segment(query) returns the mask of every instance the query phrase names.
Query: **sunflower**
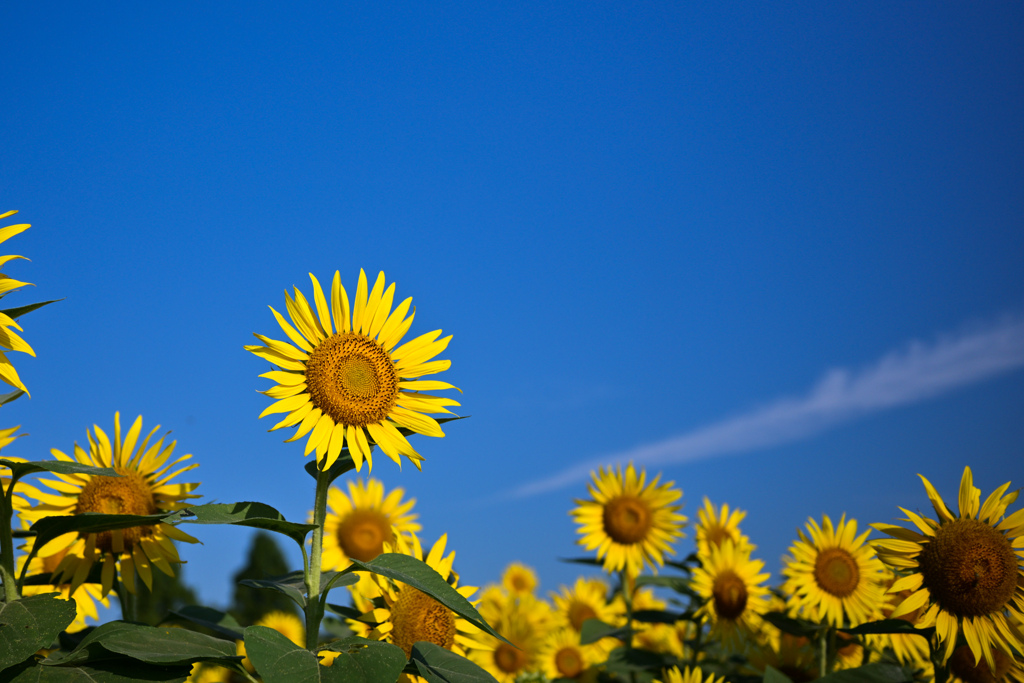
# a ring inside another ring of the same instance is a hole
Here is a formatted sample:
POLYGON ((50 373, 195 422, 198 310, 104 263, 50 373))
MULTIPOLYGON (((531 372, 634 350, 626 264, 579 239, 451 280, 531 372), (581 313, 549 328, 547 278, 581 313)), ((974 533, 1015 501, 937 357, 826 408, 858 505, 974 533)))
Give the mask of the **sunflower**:
POLYGON ((310 273, 313 286, 313 304, 295 287, 294 299, 286 293, 286 307, 293 325, 271 307, 272 313, 291 343, 254 335, 264 344, 244 347, 280 368, 260 375, 278 384, 263 393, 276 400, 259 416, 287 412, 287 416, 270 430, 298 425, 296 433, 286 441, 296 441, 309 433, 305 448, 306 455, 315 450, 318 464, 323 470, 332 466, 346 444, 359 471, 365 458, 372 470, 371 441, 399 465, 403 454, 419 468, 422 457, 413 449, 400 429, 436 437, 445 436, 437 421, 425 413, 449 413, 448 407, 460 405, 456 401, 419 392, 456 388, 446 382, 417 379, 450 368, 449 360, 430 360, 446 348, 452 336, 438 339, 442 331, 436 330, 396 347, 411 325, 414 315, 409 313, 412 298, 407 298, 392 312, 395 283, 385 288, 384 272, 380 272, 372 289, 368 292, 366 274, 361 269, 352 310, 338 271, 334 275, 330 305, 317 279, 310 273))
POLYGON ((725 502, 719 511, 711 503, 709 499, 705 496, 703 500, 703 506, 698 512, 698 522, 695 526, 695 537, 698 553, 706 556, 710 554, 708 549, 710 545, 718 546, 726 539, 730 539, 738 550, 751 552, 757 547, 750 544, 748 537, 740 532, 738 525, 745 517, 747 512, 736 509, 730 510, 729 505, 725 502))
POLYGON ((370 477, 365 483, 361 480, 348 482, 349 495, 333 485, 329 490, 327 502, 328 508, 324 524, 322 569, 341 571, 350 566, 349 558, 365 562, 373 559, 383 552, 384 544, 394 544, 398 535, 409 538, 422 528, 416 520, 418 515, 412 512, 416 499, 403 500, 404 492, 403 488, 395 488, 385 496, 385 488, 379 480, 370 477))
POLYGON ((699 668, 686 667, 682 673, 677 666, 667 670, 663 683, 725 683, 725 679, 720 676, 717 677, 712 674, 704 675, 699 668))
MULTIPOLYGON (((350 587, 355 607, 364 614, 357 620, 348 620, 349 625, 359 636, 393 643, 410 656, 414 643, 428 641, 465 657, 468 649, 487 647, 481 641, 482 631, 425 593, 413 587, 377 574, 371 574, 371 582, 362 582, 350 587)), ((408 544, 399 536, 396 546, 386 544, 385 552, 401 552, 423 561, 433 569, 464 597, 469 599, 478 588, 458 585, 458 580, 451 568, 454 561, 454 550, 445 556, 447 537, 442 535, 424 558, 419 539, 415 535, 408 544)))
POLYGON ((537 586, 538 582, 537 576, 533 569, 521 563, 515 562, 509 564, 502 576, 502 586, 511 594, 515 596, 524 595, 532 595, 537 586))
POLYGON ((769 573, 762 573, 764 561, 750 559, 749 549, 736 547, 731 538, 725 538, 718 546, 710 545, 708 554, 699 554, 701 565, 693 570, 692 588, 707 601, 698 611, 698 615, 707 617, 711 625, 712 632, 731 648, 738 649, 742 641, 760 625, 760 616, 769 610, 768 589, 763 585, 769 578, 769 573))
POLYGON ((609 589, 606 583, 599 578, 590 578, 578 577, 572 587, 561 586, 559 593, 551 592, 550 596, 554 604, 556 619, 560 624, 571 627, 577 634, 581 631, 583 623, 588 619, 595 618, 607 623, 612 624, 623 618, 625 611, 622 598, 618 596, 609 603, 607 596, 609 589))
POLYGON ((571 628, 563 627, 551 632, 541 645, 538 655, 540 668, 550 680, 563 679, 578 679, 590 666, 604 661, 607 655, 593 645, 581 645, 578 633, 571 628))
POLYGON ((526 606, 522 602, 513 603, 511 607, 499 615, 488 618, 489 623, 513 645, 501 641, 489 634, 483 634, 484 647, 470 651, 469 657, 501 683, 512 683, 522 674, 541 670, 540 654, 548 631, 537 625, 546 623, 543 617, 532 612, 530 608, 538 607, 540 601, 533 600, 526 606))
MULTIPOLYGON (((0 311, 0 348, 27 353, 34 357, 36 352, 13 330, 23 330, 16 321, 6 314, 0 311)), ((19 377, 13 365, 4 353, 0 350, 0 380, 28 394, 27 389, 19 377)), ((0 298, 21 287, 30 284, 16 280, 0 272, 0 298)), ((31 224, 16 224, 0 229, 0 243, 20 233, 29 228, 31 224)), ((16 255, 0 256, 0 269, 11 260, 26 258, 16 255)), ((13 210, 0 214, 0 221, 18 212, 13 210)))
POLYGON ((1007 506, 1016 500, 1017 492, 1006 493, 1009 482, 998 488, 981 504, 980 490, 974 486, 971 468, 965 467, 959 490, 959 515, 954 516, 930 482, 920 475, 938 519, 934 520, 900 508, 917 530, 897 525, 875 524, 874 528, 894 538, 880 540, 875 543, 882 561, 905 575, 891 586, 890 592, 912 591, 891 614, 896 617, 924 609, 917 623, 920 628, 935 626, 938 642, 945 645, 942 662, 948 661, 956 649, 958 634, 962 632, 976 663, 983 657, 991 672, 999 669, 993 651, 1000 651, 1014 660, 1014 649, 1024 654, 1024 633, 1019 627, 1024 615, 1024 508, 1006 517, 1007 506))
POLYGON ((593 483, 588 485, 592 500, 575 500, 577 507, 570 512, 579 526, 578 533, 583 536, 577 542, 588 550, 597 549, 597 557, 604 560, 604 569, 609 572, 624 570, 631 575, 638 575, 647 563, 655 572, 663 563, 663 553, 675 554, 671 544, 683 536, 682 528, 688 518, 677 512, 682 506, 672 504, 682 496, 681 490, 673 488, 674 482, 659 485, 660 473, 648 484, 643 469, 638 476, 631 462, 623 474, 621 467, 614 470, 601 468, 593 476, 593 483))
POLYGON ((790 596, 789 607, 815 621, 825 621, 833 626, 855 626, 878 617, 882 602, 882 593, 878 583, 883 567, 870 545, 865 544, 870 529, 857 537, 857 520, 847 521, 844 514, 836 527, 826 514, 820 527, 814 519, 809 519, 807 526, 810 538, 798 529, 800 539, 789 548, 792 555, 782 573, 786 578, 782 590, 790 596))
MULTIPOLYGON (((915 634, 885 634, 881 635, 868 636, 868 643, 878 649, 890 648, 900 664, 920 667, 930 666, 928 640, 922 636, 915 634)), ((888 593, 889 589, 898 578, 890 568, 886 567, 879 585, 884 592, 881 618, 889 619, 895 609, 903 600, 911 595, 911 591, 902 591, 898 593, 888 593)), ((909 613, 902 614, 898 618, 916 626, 923 609, 919 609, 909 613)))
MULTIPOLYGON (((59 460, 101 467, 112 467, 121 477, 110 477, 81 474, 56 474, 58 480, 40 479, 41 483, 54 490, 56 494, 40 491, 31 494, 39 503, 20 511, 25 520, 32 522, 47 516, 87 513, 148 515, 185 508, 188 500, 200 497, 191 494, 199 483, 170 483, 176 476, 197 466, 190 464, 168 474, 171 469, 192 457, 189 453, 170 462, 176 442, 165 443, 165 436, 153 441, 158 425, 140 442, 142 416, 138 417, 122 440, 119 413, 115 413, 113 442, 99 426, 94 425, 95 435, 87 431, 89 452, 75 443, 73 458, 56 449, 50 451, 59 460)), ((148 588, 152 588, 152 567, 173 577, 172 565, 182 562, 172 541, 199 542, 170 524, 160 523, 97 533, 70 533, 57 537, 38 551, 43 561, 63 554, 53 571, 55 585, 69 584, 72 594, 83 583, 95 561, 102 562, 102 596, 109 593, 119 566, 122 583, 134 594, 136 571, 148 588)))

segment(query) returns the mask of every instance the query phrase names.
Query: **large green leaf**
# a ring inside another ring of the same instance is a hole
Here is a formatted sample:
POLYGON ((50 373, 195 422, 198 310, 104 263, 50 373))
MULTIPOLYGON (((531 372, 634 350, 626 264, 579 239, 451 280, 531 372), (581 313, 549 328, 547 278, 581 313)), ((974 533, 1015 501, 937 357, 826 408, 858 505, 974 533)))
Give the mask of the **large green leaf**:
POLYGON ((468 659, 430 642, 419 642, 413 645, 410 660, 419 675, 431 683, 496 683, 496 679, 486 671, 468 659))
POLYGON ((180 511, 179 518, 175 523, 210 524, 228 524, 263 529, 283 534, 291 538, 299 545, 303 545, 307 534, 315 529, 315 525, 288 522, 281 513, 271 506, 257 502, 240 502, 228 504, 214 503, 189 507, 180 511))
POLYGON ((801 637, 811 637, 816 635, 825 628, 821 625, 807 620, 792 618, 781 612, 770 612, 763 615, 764 619, 784 632, 793 635, 801 637))
POLYGON ((58 461, 35 461, 21 462, 0 458, 0 465, 11 469, 14 478, 18 479, 29 474, 44 472, 52 472, 60 474, 87 474, 93 476, 121 477, 111 468, 84 465, 76 462, 58 461))
POLYGON ((383 553, 372 560, 364 562, 352 559, 352 565, 342 573, 348 573, 355 570, 368 571, 409 585, 429 595, 477 627, 505 642, 509 642, 486 623, 469 601, 460 594, 441 577, 439 573, 424 562, 410 556, 396 553, 383 553))
POLYGON ((817 679, 821 683, 911 683, 914 679, 898 666, 889 664, 875 663, 851 669, 842 670, 817 679))
POLYGON ((766 667, 763 679, 762 678, 763 683, 794 683, 790 678, 780 671, 769 665, 766 667))
POLYGON ((164 666, 150 665, 128 658, 120 658, 115 660, 68 667, 45 666, 29 661, 0 673, 0 683, 182 683, 190 675, 191 665, 164 666))
POLYGON ((243 627, 229 614, 204 606, 190 605, 177 610, 172 610, 170 614, 212 631, 232 640, 243 640, 243 627))
POLYGON ((241 660, 236 655, 235 643, 186 629, 165 627, 155 627, 119 621, 114 621, 99 626, 83 639, 71 653, 55 653, 43 661, 43 665, 60 666, 85 663, 96 660, 110 660, 108 652, 130 657, 142 662, 161 665, 188 664, 201 660, 228 663, 241 660))
POLYGON ((864 623, 856 627, 843 629, 844 632, 856 635, 877 634, 913 634, 928 638, 934 633, 934 627, 919 629, 915 627, 909 622, 905 620, 896 618, 898 619, 886 619, 864 623))
POLYGON ((156 524, 177 513, 164 513, 151 515, 107 514, 87 512, 73 515, 51 516, 40 519, 31 526, 30 530, 35 532, 36 540, 33 551, 41 548, 50 541, 66 533, 96 533, 105 531, 156 524))
POLYGON ((58 593, 49 593, 24 598, 8 603, 0 603, 0 671, 23 662, 40 648, 51 647, 59 633, 73 621, 76 615, 76 607, 73 601, 60 599, 58 593))
POLYGON ((330 643, 324 649, 339 653, 333 663, 323 675, 324 680, 341 681, 348 683, 378 683, 384 681, 396 681, 406 664, 406 657, 401 648, 389 643, 351 636, 330 643))
POLYGON ((58 300, 50 300, 7 309, 0 310, 0 313, 3 313, 12 318, 16 319, 23 315, 27 314, 47 305, 64 300, 59 298, 58 300))
POLYGON ((604 622, 595 618, 588 618, 583 623, 581 627, 580 644, 583 645, 594 643, 606 637, 613 637, 624 641, 628 638, 629 630, 626 626, 618 627, 604 622))

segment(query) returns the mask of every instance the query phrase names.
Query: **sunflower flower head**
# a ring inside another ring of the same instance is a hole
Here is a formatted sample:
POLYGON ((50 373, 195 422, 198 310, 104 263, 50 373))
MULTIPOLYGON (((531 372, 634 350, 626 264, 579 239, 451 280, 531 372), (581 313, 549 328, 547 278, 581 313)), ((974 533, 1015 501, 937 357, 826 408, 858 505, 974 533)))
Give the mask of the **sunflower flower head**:
POLYGON ((761 573, 765 563, 760 560, 752 560, 747 546, 739 548, 727 537, 718 546, 709 546, 709 553, 698 555, 702 565, 694 569, 692 587, 707 601, 698 613, 707 617, 711 623, 712 631, 731 649, 737 650, 744 638, 752 633, 760 624, 760 616, 769 610, 768 589, 763 585, 769 578, 769 573, 761 573))
POLYGON ((720 546, 724 540, 729 539, 737 549, 751 551, 757 548, 750 544, 749 538, 740 532, 739 524, 746 516, 747 512, 737 509, 730 510, 729 504, 724 503, 719 510, 714 507, 708 498, 704 496, 702 508, 698 510, 698 521, 695 527, 695 539, 699 554, 708 555, 710 546, 720 546))
POLYGON ((845 514, 835 526, 826 514, 820 526, 814 519, 808 519, 807 534, 798 529, 800 539, 790 547, 792 557, 783 570, 786 579, 782 590, 790 596, 789 607, 813 620, 826 622, 833 626, 855 626, 875 618, 879 615, 882 604, 882 596, 878 581, 883 568, 872 547, 865 543, 871 529, 858 536, 856 519, 846 520, 845 514))
POLYGON ((403 455, 420 468, 421 457, 412 447, 402 432, 444 437, 438 422, 427 414, 450 413, 448 407, 460 405, 456 401, 421 392, 456 388, 446 382, 419 379, 450 368, 449 360, 431 360, 446 348, 452 336, 440 338, 440 329, 399 345, 412 323, 415 312, 410 313, 411 297, 392 310, 395 293, 394 282, 385 289, 384 272, 380 272, 371 290, 361 269, 352 306, 337 271, 334 276, 329 303, 318 280, 310 273, 313 289, 312 303, 295 287, 293 298, 286 292, 286 307, 291 323, 271 307, 273 315, 289 341, 280 341, 256 334, 261 344, 244 347, 278 368, 261 375, 277 384, 263 393, 275 400, 259 416, 285 412, 285 418, 270 429, 298 426, 290 442, 306 437, 305 454, 315 451, 320 469, 330 468, 346 445, 358 471, 365 460, 372 470, 371 444, 375 444, 399 466, 403 455))
POLYGON ((533 569, 519 562, 514 562, 509 564, 502 576, 502 586, 513 596, 533 595, 538 583, 537 575, 533 569))
POLYGON ((597 550, 598 558, 603 560, 605 570, 611 572, 624 570, 632 576, 638 575, 646 564, 655 571, 663 564, 665 553, 675 554, 671 544, 685 535, 682 530, 688 518, 678 512, 682 506, 674 504, 683 494, 672 482, 659 484, 660 474, 648 483, 644 470, 638 474, 631 462, 623 473, 621 466, 615 470, 602 468, 593 475, 593 482, 588 485, 591 495, 590 500, 576 500, 577 507, 571 511, 581 536, 577 542, 588 550, 597 550))
POLYGON ((725 683, 725 679, 720 676, 717 677, 712 674, 705 675, 699 668, 687 666, 682 672, 678 667, 672 667, 666 671, 666 675, 663 679, 664 683, 725 683))
POLYGON ((411 542, 411 537, 422 529, 413 510, 415 499, 403 500, 404 488, 396 488, 385 495, 385 489, 381 481, 371 477, 365 482, 361 479, 348 481, 348 495, 334 485, 329 489, 324 530, 322 564, 324 570, 342 571, 350 565, 350 558, 365 562, 373 559, 383 552, 386 544, 395 544, 400 536, 411 542))
POLYGON ((921 629, 934 625, 939 645, 944 645, 943 662, 950 660, 956 648, 958 635, 962 633, 977 666, 983 660, 991 673, 1001 669, 995 652, 1001 652, 1012 660, 1024 653, 1024 633, 1020 628, 1024 612, 1024 508, 1006 516, 1007 507, 1017 499, 1018 491, 1007 493, 1009 482, 996 489, 982 502, 969 467, 965 467, 959 487, 959 515, 954 515, 932 484, 920 475, 937 517, 933 519, 900 508, 914 528, 888 524, 874 524, 876 529, 892 537, 875 542, 881 560, 903 575, 889 589, 890 593, 910 592, 890 614, 894 618, 913 613, 920 613, 917 624, 921 629))
MULTIPOLYGON (((0 312, 0 348, 10 351, 17 351, 26 353, 34 357, 35 353, 31 346, 15 332, 23 330, 16 321, 5 313, 0 312)), ((0 380, 28 394, 29 393, 6 354, 0 351, 0 380)), ((16 289, 31 284, 16 280, 0 272, 0 299, 16 289)), ((17 224, 0 228, 0 243, 28 229, 31 224, 17 224)), ((21 259, 26 257, 15 255, 0 256, 0 268, 12 260, 21 259)), ((14 210, 0 214, 0 220, 6 219, 18 212, 14 210)))
MULTIPOLYGON (((115 413, 113 440, 96 424, 93 432, 87 432, 89 451, 75 443, 73 458, 54 448, 50 452, 58 460, 114 469, 118 477, 81 474, 56 474, 58 480, 40 479, 53 493, 40 490, 29 494, 39 502, 18 511, 30 523, 47 516, 88 513, 148 515, 182 509, 187 506, 187 500, 200 497, 191 493, 199 483, 171 483, 175 477, 198 466, 194 463, 175 468, 191 458, 190 453, 172 460, 176 442, 155 437, 159 425, 142 439, 142 416, 138 417, 126 433, 122 435, 119 413, 115 413)), ((52 571, 55 585, 68 584, 72 594, 85 581, 94 563, 101 562, 102 596, 108 595, 117 572, 128 591, 135 593, 136 572, 148 587, 152 588, 152 568, 173 577, 173 565, 181 562, 173 541, 196 543, 195 539, 166 522, 97 533, 73 532, 57 537, 40 549, 38 555, 44 562, 58 555, 63 555, 52 571)))

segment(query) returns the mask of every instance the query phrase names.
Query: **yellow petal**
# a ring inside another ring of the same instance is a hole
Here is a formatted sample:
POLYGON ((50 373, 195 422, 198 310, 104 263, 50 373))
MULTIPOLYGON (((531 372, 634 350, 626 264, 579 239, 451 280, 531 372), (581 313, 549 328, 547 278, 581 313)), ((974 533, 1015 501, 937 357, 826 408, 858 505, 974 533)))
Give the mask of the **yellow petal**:
POLYGON ((327 336, 331 336, 333 332, 330 313, 327 302, 319 282, 313 274, 309 273, 314 289, 314 301, 320 322, 327 336))
POLYGON ((335 323, 339 333, 351 331, 350 309, 347 293, 341 282, 340 272, 336 271, 332 284, 332 309, 335 323))

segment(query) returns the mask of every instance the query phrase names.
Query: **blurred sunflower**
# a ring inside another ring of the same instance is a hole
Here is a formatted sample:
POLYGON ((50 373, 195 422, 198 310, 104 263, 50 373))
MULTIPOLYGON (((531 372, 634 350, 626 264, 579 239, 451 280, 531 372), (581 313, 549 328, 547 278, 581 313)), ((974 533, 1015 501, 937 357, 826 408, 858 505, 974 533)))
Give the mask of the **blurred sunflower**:
POLYGON ((310 273, 313 286, 312 305, 296 287, 294 299, 286 293, 286 306, 292 325, 271 307, 272 312, 291 344, 255 334, 264 345, 245 346, 247 350, 280 368, 260 375, 278 384, 263 393, 276 400, 260 414, 288 413, 272 430, 299 425, 295 434, 286 441, 296 441, 309 433, 304 454, 314 451, 321 470, 331 467, 346 444, 359 471, 365 458, 372 471, 371 440, 399 465, 403 454, 419 468, 422 457, 413 449, 399 428, 435 437, 445 436, 438 423, 426 413, 451 413, 446 407, 459 405, 456 401, 419 392, 456 388, 446 382, 417 379, 450 368, 449 360, 430 360, 446 348, 452 336, 439 339, 440 329, 423 335, 396 347, 411 325, 414 315, 409 313, 412 298, 407 298, 392 312, 395 284, 386 287, 383 271, 368 293, 366 274, 361 269, 352 310, 338 271, 334 276, 329 304, 317 279, 310 273))
POLYGON ((580 678, 591 665, 605 661, 607 654, 591 645, 581 645, 578 633, 570 628, 562 627, 549 634, 540 647, 538 654, 540 668, 550 680, 580 678))
POLYGON ((986 658, 976 661, 973 653, 968 645, 960 645, 954 651, 948 662, 950 677, 950 683, 975 683, 1024 682, 1024 661, 1007 655, 1000 650, 993 649, 991 652, 994 668, 989 666, 986 658))
POLYGON ((617 597, 609 603, 608 596, 609 588, 605 582, 599 578, 590 578, 578 577, 572 587, 561 586, 559 593, 549 593, 555 608, 556 619, 562 624, 569 626, 577 633, 581 631, 583 623, 588 619, 595 618, 610 624, 614 623, 626 612, 621 597, 617 597))
MULTIPOLYGON (((23 330, 16 321, 6 314, 0 311, 0 348, 27 353, 32 356, 36 355, 33 349, 14 330, 23 330)), ((15 388, 28 393, 13 365, 4 353, 0 350, 0 379, 15 388)), ((0 298, 21 287, 30 284, 16 280, 0 272, 0 298)), ((15 224, 0 229, 0 244, 29 228, 31 224, 15 224)), ((0 269, 11 260, 26 258, 18 255, 5 255, 0 257, 0 269)), ((0 220, 7 218, 15 214, 17 210, 13 210, 0 214, 0 220)))
POLYGON ((720 511, 713 506, 706 495, 703 500, 703 507, 698 510, 698 522, 695 526, 695 539, 699 555, 709 555, 708 547, 712 545, 719 546, 726 539, 730 539, 733 543, 737 550, 751 552, 757 548, 750 544, 748 537, 740 532, 738 524, 745 518, 747 512, 736 509, 731 510, 726 502, 721 506, 720 511))
MULTIPOLYGON (((393 643, 410 656, 414 643, 428 641, 465 657, 469 649, 487 647, 482 641, 483 632, 427 594, 413 587, 377 574, 371 574, 372 582, 368 584, 360 583, 351 587, 356 608, 364 613, 358 620, 348 620, 348 623, 359 636, 393 643)), ((414 536, 408 545, 400 536, 396 546, 386 545, 385 552, 399 552, 420 559, 433 569, 464 597, 468 599, 477 591, 476 587, 458 586, 458 580, 452 569, 455 552, 444 555, 447 539, 446 535, 442 535, 424 559, 419 539, 414 536)))
POLYGON ((485 617, 493 627, 514 645, 503 642, 488 634, 482 634, 486 647, 469 652, 468 656, 501 683, 512 683, 522 674, 541 670, 540 654, 548 630, 538 625, 547 623, 542 615, 532 613, 530 607, 542 609, 540 601, 532 601, 527 605, 518 602, 498 616, 485 617))
POLYGON ((871 546, 865 543, 870 529, 857 537, 857 520, 847 521, 844 514, 835 528, 826 514, 820 527, 814 519, 809 519, 807 526, 810 538, 798 529, 800 539, 789 548, 793 556, 781 573, 787 578, 781 590, 790 595, 789 606, 811 620, 825 621, 833 626, 855 626, 878 617, 882 604, 882 594, 878 583, 883 567, 871 546))
MULTIPOLYGON (((137 418, 122 440, 119 413, 115 413, 113 442, 99 426, 94 425, 95 435, 87 430, 90 449, 86 451, 76 443, 73 458, 56 449, 50 451, 59 460, 101 467, 111 467, 121 476, 111 477, 82 474, 56 474, 57 480, 39 479, 41 483, 58 493, 39 491, 30 494, 40 502, 19 511, 30 524, 46 516, 88 513, 147 515, 182 509, 187 506, 187 500, 200 497, 192 494, 199 483, 170 483, 175 477, 199 465, 189 464, 169 473, 174 467, 192 457, 189 453, 170 462, 176 442, 165 443, 164 437, 152 441, 159 425, 140 441, 142 417, 137 418)), ((173 577, 172 565, 182 562, 172 541, 199 542, 170 524, 160 523, 97 533, 69 533, 58 537, 40 549, 38 555, 45 562, 58 555, 63 555, 52 572, 56 585, 68 584, 72 594, 83 583, 95 562, 101 562, 102 596, 108 595, 118 570, 125 587, 134 594, 136 571, 147 587, 152 588, 152 567, 173 577)))
POLYGON ((513 562, 505 569, 502 578, 502 585, 508 592, 514 596, 525 595, 532 595, 537 586, 538 580, 535 572, 529 567, 521 563, 513 562))
POLYGON ((1024 508, 1006 517, 1007 506, 1016 500, 1018 492, 1006 493, 1010 481, 997 489, 982 504, 970 468, 966 466, 959 487, 959 516, 954 516, 930 482, 920 475, 938 519, 934 520, 900 508, 917 530, 889 524, 874 524, 874 528, 894 538, 880 540, 875 543, 882 561, 905 575, 891 585, 890 592, 912 591, 891 614, 893 618, 925 609, 916 624, 921 628, 935 626, 938 642, 945 645, 942 662, 949 660, 956 648, 958 635, 961 631, 977 664, 983 657, 990 671, 1000 668, 992 652, 1000 651, 1014 660, 1014 650, 1024 654, 1024 634, 1019 625, 1024 618, 1024 508))
MULTIPOLYGON (((891 648, 896 658, 901 664, 922 667, 930 666, 928 641, 925 637, 914 634, 884 634, 868 637, 868 643, 878 649, 891 648)), ((903 600, 911 595, 911 591, 902 591, 898 593, 884 593, 881 618, 886 619, 892 618, 893 611, 903 600)), ((880 587, 886 592, 899 577, 887 566, 881 578, 880 587)), ((909 613, 901 614, 898 618, 916 626, 919 618, 924 610, 920 608, 909 613)))
POLYGON ((349 495, 333 485, 329 490, 327 502, 328 508, 324 524, 322 569, 341 571, 350 565, 349 558, 364 561, 372 560, 384 551, 384 544, 395 544, 398 534, 408 539, 422 528, 416 520, 418 515, 412 512, 416 499, 403 500, 404 488, 395 488, 385 496, 385 489, 381 481, 370 477, 365 484, 361 479, 348 482, 349 495))
POLYGON ((726 538, 718 546, 710 545, 708 554, 699 553, 701 565, 693 570, 692 588, 707 601, 697 614, 708 617, 712 632, 728 647, 735 650, 760 624, 760 616, 769 610, 769 591, 763 584, 769 579, 769 573, 761 573, 765 563, 760 560, 752 560, 748 550, 735 547, 731 538, 726 538))
POLYGON ((666 675, 663 679, 664 683, 725 683, 725 679, 720 676, 717 677, 712 674, 704 675, 702 671, 698 668, 687 667, 681 672, 678 667, 673 667, 666 671, 666 675))
POLYGON ((688 518, 677 512, 682 506, 672 504, 682 496, 681 490, 673 488, 674 482, 659 485, 660 474, 648 484, 643 469, 638 476, 631 462, 623 473, 621 467, 614 470, 601 468, 593 476, 593 483, 588 485, 592 500, 575 500, 577 506, 571 512, 582 536, 577 542, 588 550, 597 550, 598 559, 603 559, 605 571, 624 571, 633 576, 639 575, 646 563, 655 571, 664 563, 664 553, 675 554, 671 544, 684 536, 682 529, 688 518))

